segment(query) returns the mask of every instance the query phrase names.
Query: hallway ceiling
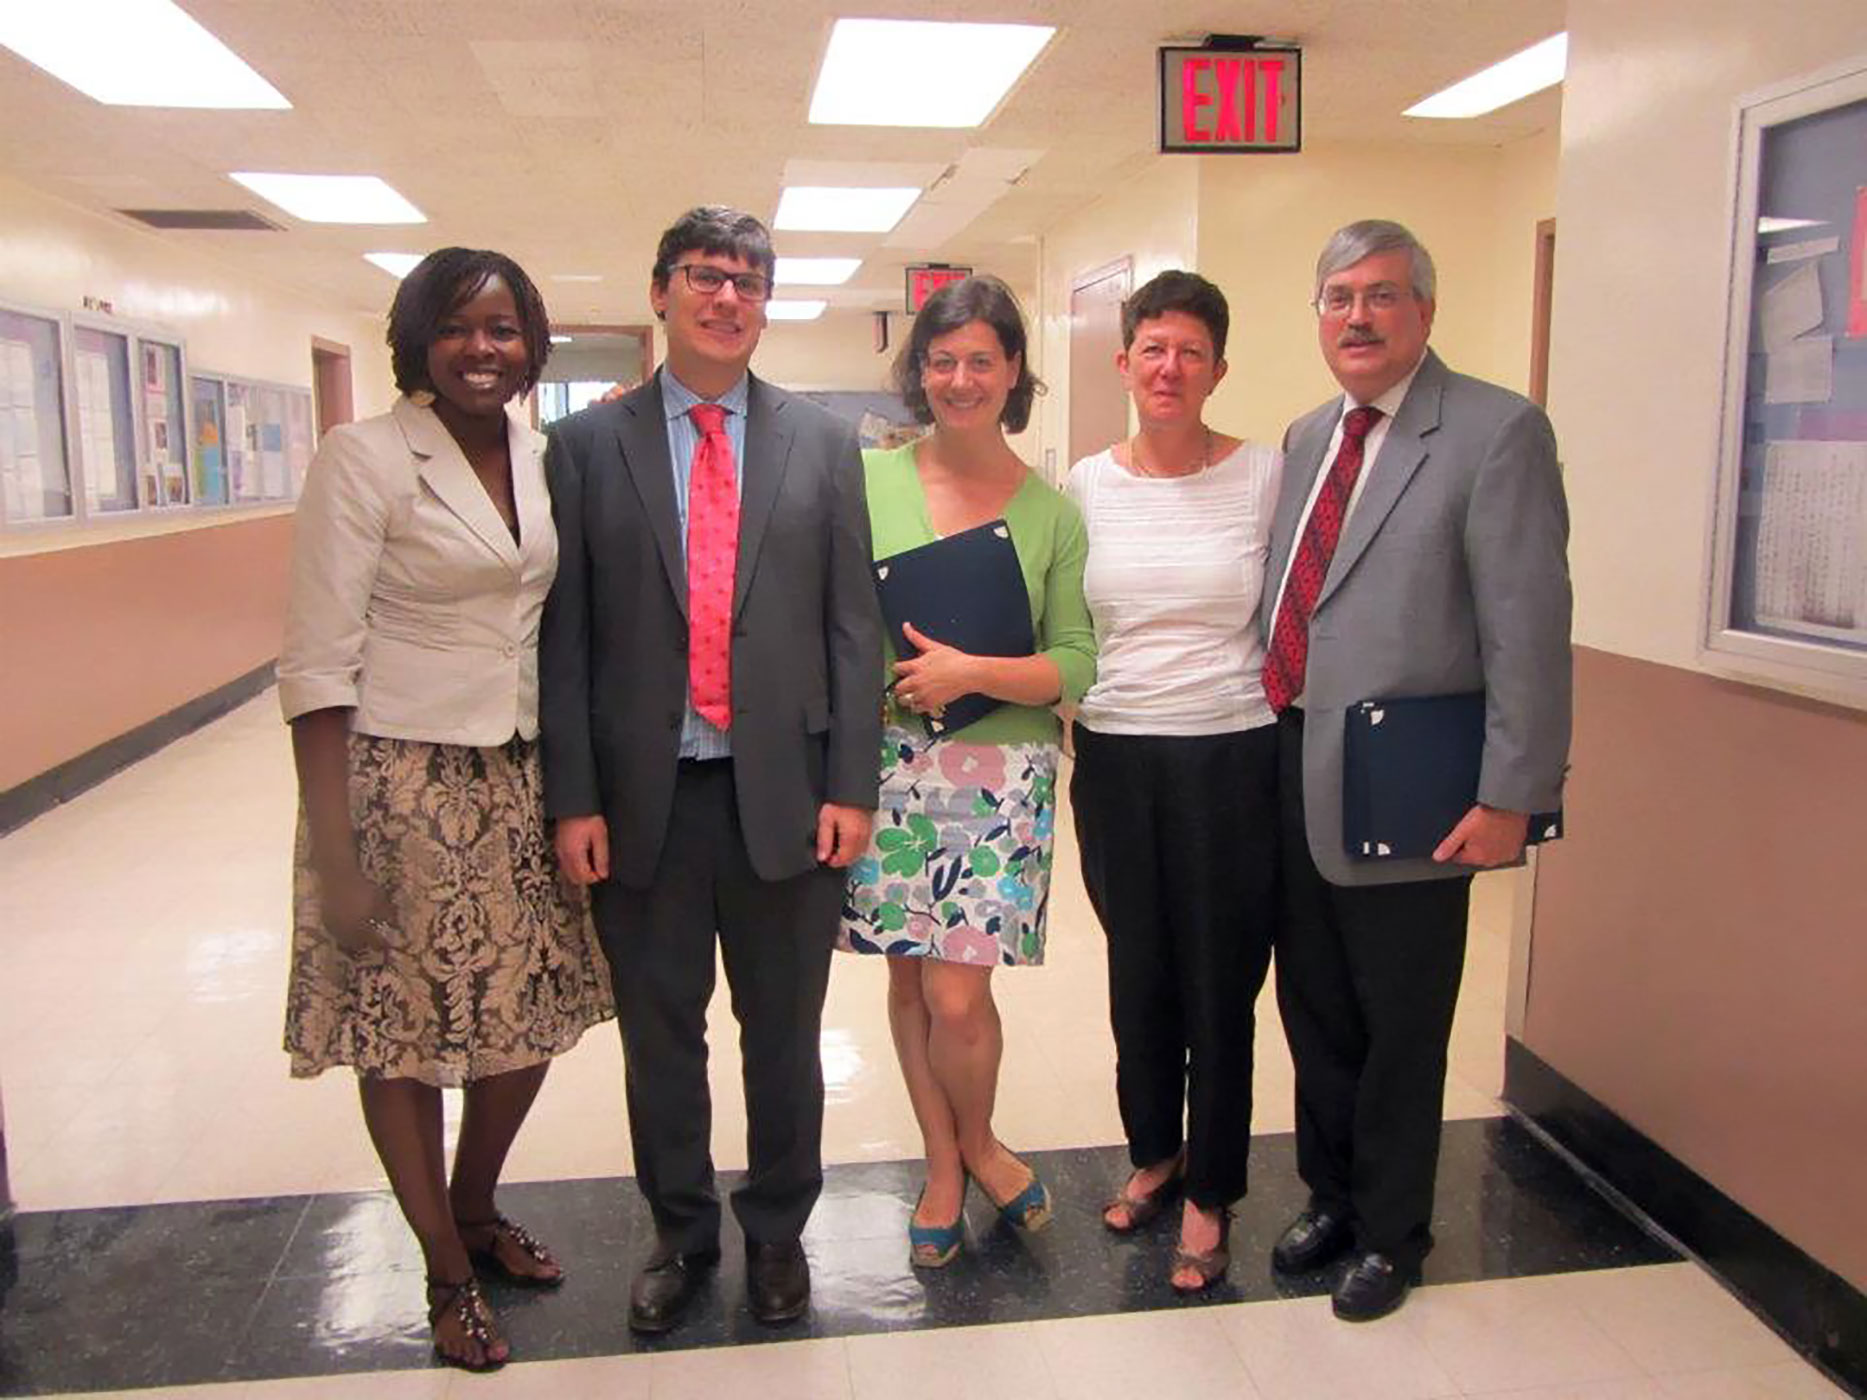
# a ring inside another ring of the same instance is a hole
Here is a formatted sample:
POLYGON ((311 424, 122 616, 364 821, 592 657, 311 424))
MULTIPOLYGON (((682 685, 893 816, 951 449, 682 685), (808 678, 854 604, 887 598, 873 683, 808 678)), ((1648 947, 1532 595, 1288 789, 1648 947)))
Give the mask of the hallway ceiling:
POLYGON ((778 234, 782 254, 862 254, 866 264, 846 288, 798 291, 842 306, 899 308, 906 261, 970 262, 1029 285, 1036 275, 1036 237, 1143 170, 1156 156, 1155 47, 1220 31, 1294 40, 1304 47, 1304 145, 1355 143, 1503 145, 1558 121, 1559 89, 1472 121, 1432 123, 1398 115, 1411 102, 1562 27, 1564 0, 1025 0, 939 0, 893 7, 896 17, 1046 22, 1060 31, 988 123, 968 131, 809 126, 804 114, 832 21, 851 10, 806 0, 185 0, 186 8, 292 100, 290 112, 226 112, 104 107, 0 49, 0 169, 34 187, 127 224, 119 208, 250 209, 286 231, 157 233, 329 302, 376 314, 389 297, 386 275, 360 260, 367 250, 421 251, 448 243, 495 247, 515 255, 539 281, 557 320, 646 321, 646 277, 658 232, 682 209, 702 201, 735 204, 770 220, 790 163, 792 183, 892 183, 862 165, 909 166, 917 184, 948 178, 892 235, 778 234), (427 226, 372 228, 303 224, 228 180, 230 170, 380 174, 429 215, 427 226), (553 281, 563 274, 600 274, 599 283, 553 281))

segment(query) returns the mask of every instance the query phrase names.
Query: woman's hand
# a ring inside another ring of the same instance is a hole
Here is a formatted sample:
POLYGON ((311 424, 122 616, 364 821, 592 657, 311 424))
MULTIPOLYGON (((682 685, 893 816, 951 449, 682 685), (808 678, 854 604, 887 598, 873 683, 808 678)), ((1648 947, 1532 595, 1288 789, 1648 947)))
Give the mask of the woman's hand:
POLYGON ((908 710, 938 716, 954 698, 981 690, 977 674, 977 658, 927 637, 910 623, 904 623, 904 633, 908 641, 917 648, 919 655, 897 661, 895 666, 896 680, 893 692, 898 703, 908 710))
POLYGON ((388 945, 384 934, 394 928, 395 912, 386 892, 353 867, 335 875, 319 874, 319 890, 324 926, 336 944, 348 953, 385 951, 388 945))

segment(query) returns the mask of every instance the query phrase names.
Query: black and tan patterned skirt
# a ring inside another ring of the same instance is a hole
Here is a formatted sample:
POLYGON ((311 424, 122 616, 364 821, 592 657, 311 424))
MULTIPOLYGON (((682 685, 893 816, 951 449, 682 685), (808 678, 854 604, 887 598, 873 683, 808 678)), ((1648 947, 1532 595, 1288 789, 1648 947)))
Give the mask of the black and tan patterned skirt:
POLYGON ((560 879, 546 828, 538 745, 515 738, 497 749, 354 735, 349 739, 351 813, 363 873, 389 893, 397 929, 386 952, 345 953, 324 930, 304 815, 300 812, 295 855, 293 944, 284 1038, 294 1077, 312 1077, 335 1065, 352 1065, 360 1074, 453 1086, 540 1063, 569 1050, 589 1026, 614 1015, 607 972, 582 895, 560 879))

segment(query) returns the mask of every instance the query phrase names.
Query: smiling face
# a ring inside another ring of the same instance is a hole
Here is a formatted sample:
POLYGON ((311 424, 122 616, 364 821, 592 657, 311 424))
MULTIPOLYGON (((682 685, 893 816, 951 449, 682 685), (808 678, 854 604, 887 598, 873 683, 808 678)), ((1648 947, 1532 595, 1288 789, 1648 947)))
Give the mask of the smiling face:
POLYGON ((489 278, 473 295, 454 308, 438 323, 427 353, 427 373, 436 397, 436 411, 445 417, 456 414, 469 419, 501 415, 508 400, 523 391, 531 362, 516 300, 509 286, 497 276, 489 278))
POLYGON ((1144 426, 1165 426, 1198 422, 1206 400, 1225 375, 1227 364, 1215 356, 1211 331, 1201 319, 1184 311, 1172 310, 1138 323, 1128 348, 1118 354, 1116 361, 1144 426))
POLYGON ((949 431, 967 431, 998 425, 1021 371, 1021 358, 1007 355, 996 331, 984 320, 973 320, 928 342, 921 369, 921 384, 936 425, 949 431))
POLYGON ((665 285, 650 285, 652 309, 665 321, 668 345, 667 358, 670 371, 692 390, 705 394, 724 393, 745 372, 766 322, 764 302, 742 298, 730 277, 741 274, 763 274, 765 270, 736 256, 695 250, 681 255, 665 285), (708 294, 695 288, 682 268, 689 265, 712 267, 728 275, 718 290, 708 294))
POLYGON ((1324 358, 1341 386, 1360 403, 1370 403, 1412 371, 1425 352, 1434 314, 1434 301, 1416 296, 1412 287, 1412 258, 1405 249, 1396 249, 1370 256, 1329 277, 1319 292, 1325 304, 1332 295, 1347 301, 1339 312, 1323 311, 1319 318, 1319 339, 1324 358))

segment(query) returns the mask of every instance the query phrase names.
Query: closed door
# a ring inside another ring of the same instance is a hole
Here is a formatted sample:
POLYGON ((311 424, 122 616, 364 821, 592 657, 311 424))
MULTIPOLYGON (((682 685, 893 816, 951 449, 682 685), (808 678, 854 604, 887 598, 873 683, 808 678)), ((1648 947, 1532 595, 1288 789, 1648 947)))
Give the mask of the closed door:
POLYGON ((1072 286, 1070 303, 1068 460, 1072 463, 1126 437, 1128 429, 1128 399, 1114 360, 1121 349, 1120 306, 1132 289, 1132 260, 1125 258, 1082 275, 1072 286))

